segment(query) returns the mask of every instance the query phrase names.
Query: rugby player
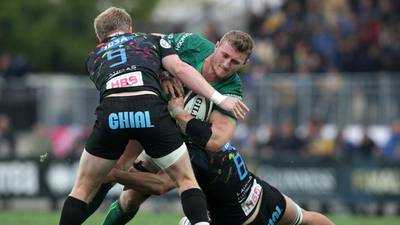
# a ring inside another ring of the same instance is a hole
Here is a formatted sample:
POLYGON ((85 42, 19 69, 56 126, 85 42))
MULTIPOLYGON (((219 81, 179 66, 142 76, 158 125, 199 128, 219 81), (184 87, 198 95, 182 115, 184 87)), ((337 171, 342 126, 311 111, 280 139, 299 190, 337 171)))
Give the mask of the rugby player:
POLYGON ((132 33, 131 16, 124 10, 119 8, 111 7, 98 15, 94 21, 95 32, 100 42, 89 55, 86 65, 90 78, 96 86, 100 93, 100 104, 96 111, 97 119, 81 157, 77 176, 72 191, 64 202, 59 224, 64 225, 82 224, 86 217, 87 203, 91 201, 104 179, 123 152, 130 139, 135 139, 145 148, 150 160, 167 173, 174 181, 180 192, 184 212, 193 224, 202 225, 209 224, 207 215, 206 200, 195 179, 189 159, 186 146, 177 128, 169 115, 166 104, 161 97, 161 87, 159 81, 162 67, 178 78, 186 85, 196 92, 209 98, 216 104, 232 113, 239 118, 243 118, 248 109, 241 101, 236 98, 223 96, 208 84, 198 71, 180 60, 175 51, 168 42, 157 36, 137 33, 132 33))

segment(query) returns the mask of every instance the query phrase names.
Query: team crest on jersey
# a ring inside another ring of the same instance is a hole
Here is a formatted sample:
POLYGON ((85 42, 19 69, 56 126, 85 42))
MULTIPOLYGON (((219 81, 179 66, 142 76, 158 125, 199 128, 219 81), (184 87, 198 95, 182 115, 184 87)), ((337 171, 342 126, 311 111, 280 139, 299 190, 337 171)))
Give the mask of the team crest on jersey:
POLYGON ((166 48, 171 48, 171 46, 166 40, 162 39, 160 39, 160 43, 161 47, 166 48))

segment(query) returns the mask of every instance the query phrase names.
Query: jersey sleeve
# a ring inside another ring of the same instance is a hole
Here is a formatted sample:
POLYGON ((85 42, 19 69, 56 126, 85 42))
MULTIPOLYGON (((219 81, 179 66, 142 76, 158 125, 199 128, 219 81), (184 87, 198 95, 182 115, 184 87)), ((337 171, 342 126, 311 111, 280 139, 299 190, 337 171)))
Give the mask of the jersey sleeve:
POLYGON ((190 45, 187 43, 193 42, 194 39, 199 38, 199 35, 194 34, 185 32, 186 33, 172 33, 163 36, 163 39, 169 42, 176 51, 178 52, 183 49, 185 48, 183 47, 190 45))
POLYGON ((154 39, 158 44, 160 51, 161 58, 163 58, 169 55, 177 54, 176 52, 169 42, 160 37, 156 36, 153 36, 154 39))
POLYGON ((164 40, 168 41, 175 50, 180 57, 184 60, 187 58, 187 60, 190 60, 189 57, 193 57, 194 54, 203 54, 210 55, 214 48, 214 44, 200 35, 192 33, 188 33, 173 33, 163 36, 164 40))
POLYGON ((91 66, 92 62, 91 57, 92 53, 90 53, 86 58, 84 63, 84 67, 87 74, 90 75, 91 73, 91 66))

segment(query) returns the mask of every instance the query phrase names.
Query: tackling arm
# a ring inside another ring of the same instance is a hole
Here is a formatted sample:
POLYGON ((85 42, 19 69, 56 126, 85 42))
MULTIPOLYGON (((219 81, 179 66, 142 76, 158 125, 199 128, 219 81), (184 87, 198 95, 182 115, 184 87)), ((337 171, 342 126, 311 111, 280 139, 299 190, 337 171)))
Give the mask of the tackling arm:
POLYGON ((228 142, 229 142, 233 135, 236 127, 236 121, 230 117, 221 113, 218 111, 214 110, 211 115, 209 120, 212 125, 212 135, 205 148, 212 151, 216 151, 221 150, 221 148, 228 142))
POLYGON ((199 72, 189 65, 182 61, 180 59, 177 55, 168 55, 162 59, 163 67, 177 77, 181 82, 187 86, 192 90, 197 93, 210 99, 215 91, 215 89, 211 87, 199 72))
POLYGON ((166 173, 161 171, 157 173, 146 172, 142 172, 132 168, 128 171, 130 172, 117 169, 113 169, 108 175, 108 180, 110 181, 119 183, 127 187, 148 195, 160 195, 167 192, 172 189, 175 188, 175 184, 169 177, 166 173))

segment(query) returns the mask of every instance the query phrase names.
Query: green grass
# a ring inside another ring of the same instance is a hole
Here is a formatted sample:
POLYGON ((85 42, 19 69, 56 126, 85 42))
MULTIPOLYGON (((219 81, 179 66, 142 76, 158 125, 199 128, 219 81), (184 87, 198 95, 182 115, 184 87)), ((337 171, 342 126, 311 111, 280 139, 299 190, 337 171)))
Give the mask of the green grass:
MULTIPOLYGON (((60 212, 36 212, 14 211, 0 212, 0 224, 3 225, 57 225, 59 221, 60 212)), ((180 214, 168 213, 151 213, 153 214, 145 213, 139 213, 134 220, 127 224, 132 225, 177 225, 180 218, 180 214)), ((83 225, 100 225, 102 221, 104 214, 96 213, 87 220, 83 225)))
MULTIPOLYGON (((59 217, 59 213, 47 212, 21 212, 14 211, 10 212, 0 212, 0 225, 54 225, 58 224, 59 217)), ((400 217, 386 217, 364 216, 329 216, 334 221, 336 225, 400 225, 400 217)), ((177 225, 181 214, 167 213, 139 213, 135 219, 128 224, 133 225, 177 225)), ((84 225, 100 225, 102 220, 102 214, 94 214, 84 225)))
POLYGON ((365 216, 364 216, 329 216, 333 221, 336 225, 399 225, 400 223, 400 216, 394 217, 395 216, 387 217, 365 216))

